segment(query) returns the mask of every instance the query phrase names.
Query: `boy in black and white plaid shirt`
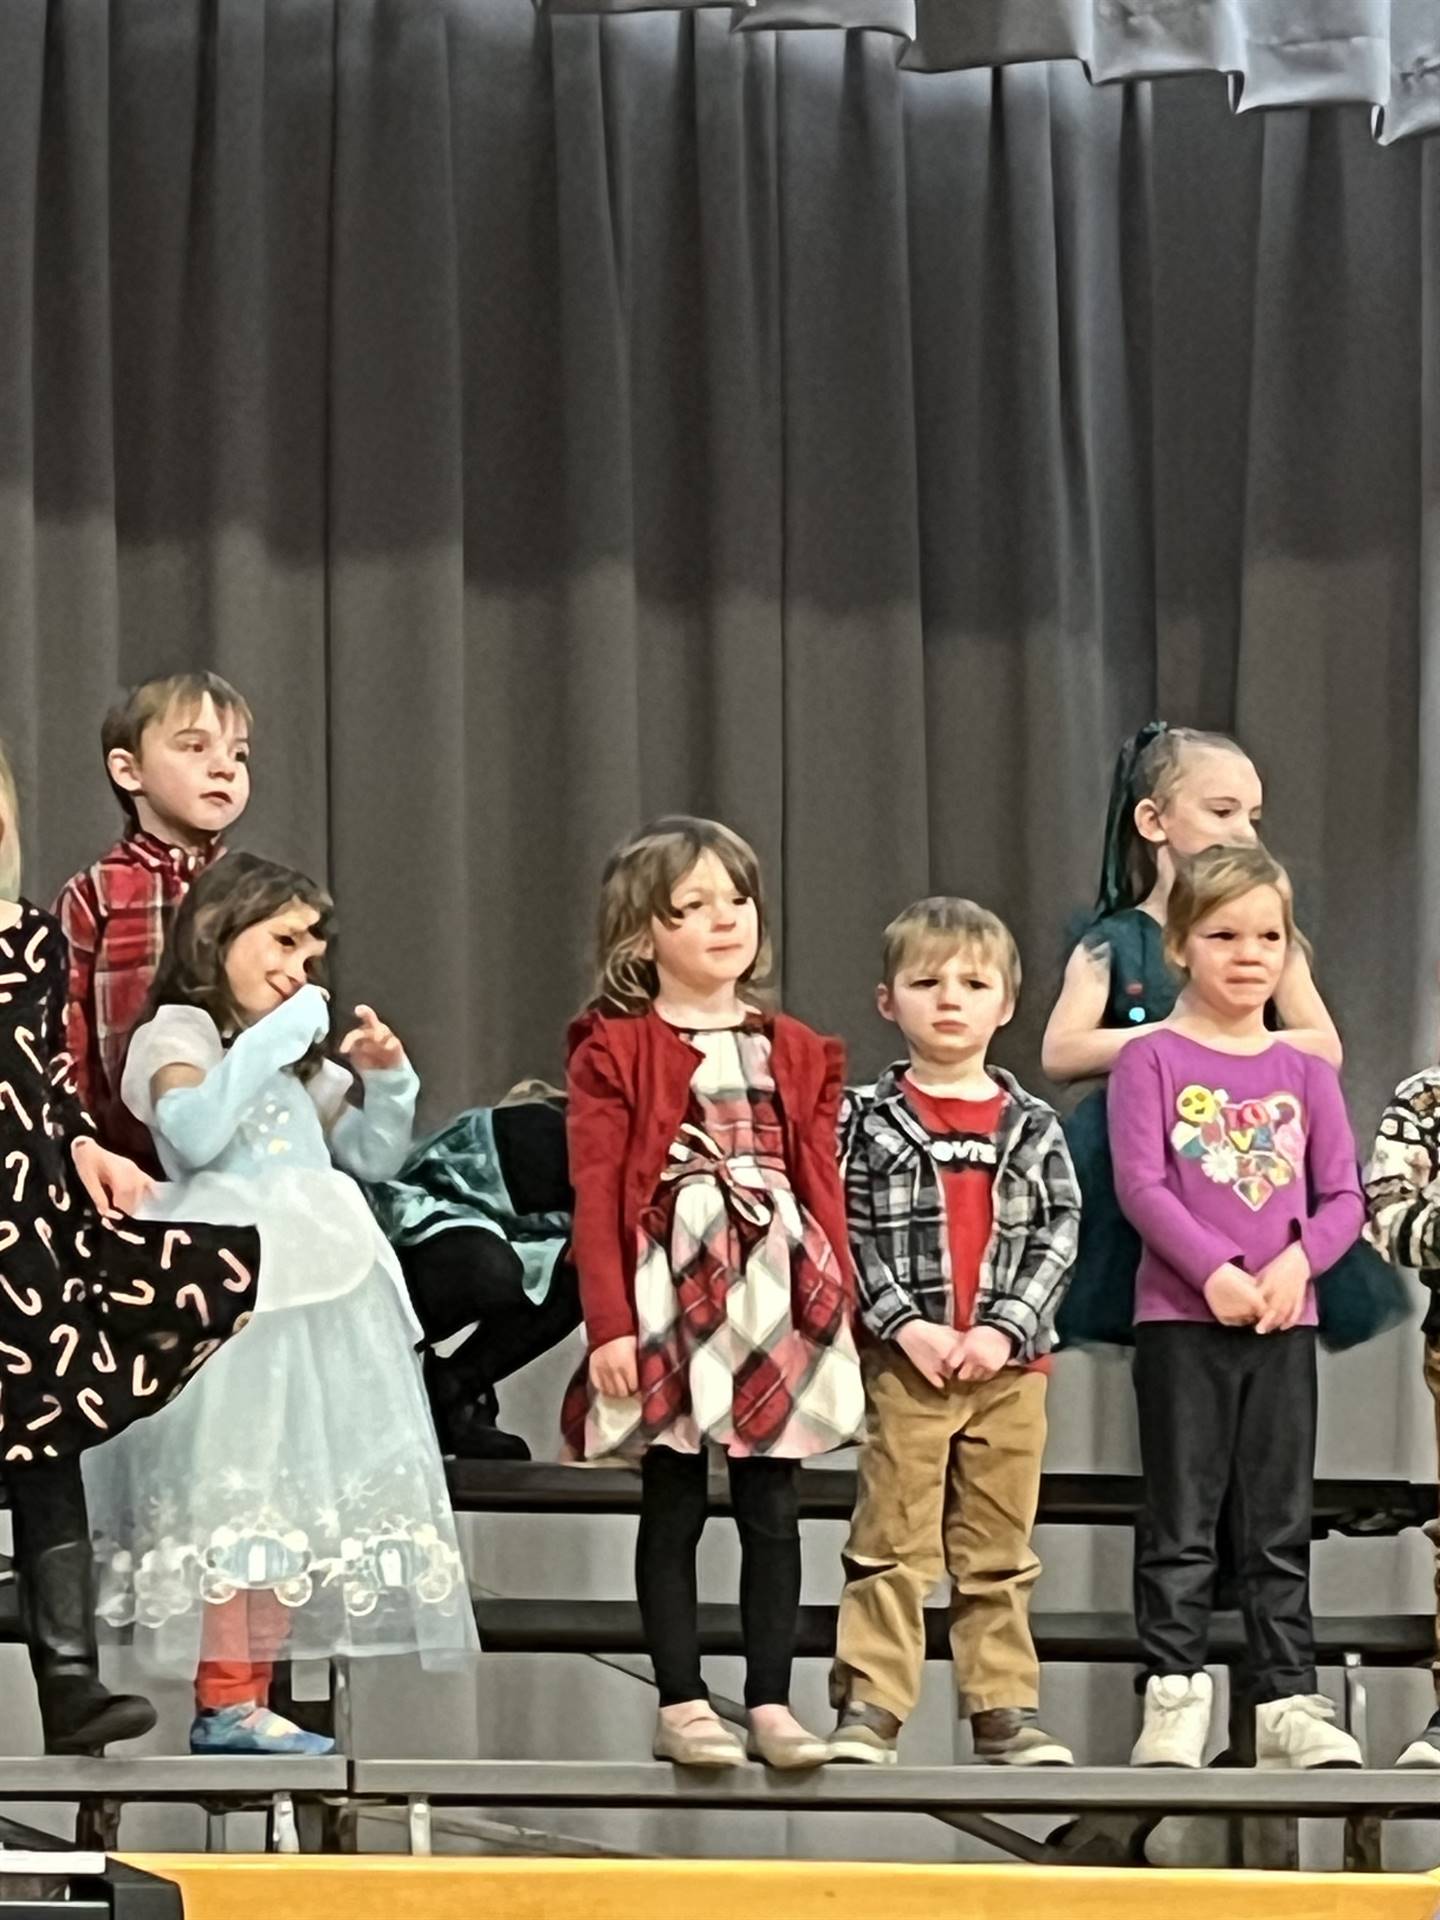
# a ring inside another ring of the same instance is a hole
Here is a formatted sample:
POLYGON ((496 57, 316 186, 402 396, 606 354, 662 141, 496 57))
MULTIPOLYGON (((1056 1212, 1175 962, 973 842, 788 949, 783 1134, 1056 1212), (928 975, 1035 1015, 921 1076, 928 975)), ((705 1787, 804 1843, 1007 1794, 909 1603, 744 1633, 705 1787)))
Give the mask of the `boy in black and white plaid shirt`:
POLYGON ((842 1128, 847 1213, 860 1284, 868 1415, 830 1690, 840 1715, 831 1746, 835 1760, 894 1761, 900 1728, 919 1698, 924 1662, 924 1602, 943 1571, 952 1577, 951 1643, 962 1708, 971 1718, 977 1759, 1013 1765, 1071 1764, 1070 1751, 1037 1724, 1038 1667, 1028 1621, 1028 1595, 1040 1569, 1031 1544, 1045 1440, 1046 1358, 1076 1248, 1080 1198, 1057 1114, 985 1060, 993 1034, 1013 1015, 1021 974, 1014 940, 999 918, 965 900, 938 896, 915 903, 887 928, 879 1009, 903 1033, 909 1057, 850 1098, 842 1128))

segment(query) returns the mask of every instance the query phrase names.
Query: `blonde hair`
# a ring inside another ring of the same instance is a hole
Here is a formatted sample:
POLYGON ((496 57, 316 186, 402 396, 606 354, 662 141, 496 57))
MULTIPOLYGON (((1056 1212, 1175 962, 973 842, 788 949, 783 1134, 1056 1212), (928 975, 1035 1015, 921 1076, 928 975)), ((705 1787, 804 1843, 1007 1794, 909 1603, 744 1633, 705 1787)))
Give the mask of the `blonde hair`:
POLYGON ((2 743, 0 743, 0 900, 17 901, 19 897, 22 867, 18 794, 14 775, 2 743))
POLYGON ((1167 906, 1165 945, 1167 957, 1183 971, 1183 950, 1195 928, 1212 914, 1253 891, 1269 887, 1279 896, 1287 945, 1299 940, 1293 913, 1293 892, 1287 872, 1262 845, 1237 847, 1214 847, 1176 863, 1176 876, 1167 906))
POLYGON ((758 934, 756 959, 740 980, 765 979, 771 965, 757 855, 744 839, 717 821, 682 814, 657 818, 613 852, 603 870, 597 928, 597 977, 592 1006, 624 1013, 640 1013, 649 1008, 660 988, 655 961, 644 952, 655 919, 666 925, 678 924, 672 903, 676 887, 707 852, 714 853, 739 891, 755 902, 758 934))
MULTIPOLYGON (((107 770, 110 755, 119 749, 139 757, 147 729, 180 705, 192 716, 208 697, 220 719, 232 719, 248 731, 254 725, 249 704, 228 681, 210 671, 188 671, 153 678, 133 688, 123 700, 110 709, 102 725, 102 754, 107 770)), ((111 778, 111 785, 132 827, 139 823, 135 799, 111 778)))
POLYGON ((1022 977, 1019 951, 1011 931, 999 917, 971 900, 952 896, 932 896, 912 903, 888 925, 884 933, 883 964, 885 985, 892 988, 899 971, 915 964, 940 964, 956 952, 971 954, 999 972, 1011 1002, 1018 998, 1022 977))

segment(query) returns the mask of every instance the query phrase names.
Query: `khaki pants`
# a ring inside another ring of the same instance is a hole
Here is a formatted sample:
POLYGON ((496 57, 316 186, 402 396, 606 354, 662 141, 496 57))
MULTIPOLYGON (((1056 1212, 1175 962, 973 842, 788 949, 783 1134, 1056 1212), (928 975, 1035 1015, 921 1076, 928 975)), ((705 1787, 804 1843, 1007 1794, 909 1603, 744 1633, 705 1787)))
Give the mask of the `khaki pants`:
POLYGON ((1038 1704, 1038 1664, 1028 1622, 1028 1596, 1041 1568, 1031 1545, 1046 1434, 1044 1374, 1008 1369, 988 1382, 951 1381, 943 1391, 932 1387, 901 1353, 888 1345, 864 1351, 867 1396, 866 1441, 859 1465, 857 1502, 844 1555, 846 1584, 841 1601, 830 1697, 837 1708, 853 1700, 876 1706, 905 1721, 920 1697, 924 1660, 924 1602, 947 1570, 952 1582, 950 1640, 962 1712, 970 1714, 1001 1707, 1032 1708, 1038 1704))
MULTIPOLYGON (((1424 1350, 1424 1379, 1435 1402, 1437 1429, 1437 1460, 1440 1460, 1440 1346, 1427 1339, 1424 1350)), ((1436 1595, 1436 1652, 1432 1665, 1437 1700, 1440 1700, 1440 1520, 1429 1522, 1426 1529, 1436 1549, 1435 1579, 1436 1595)))

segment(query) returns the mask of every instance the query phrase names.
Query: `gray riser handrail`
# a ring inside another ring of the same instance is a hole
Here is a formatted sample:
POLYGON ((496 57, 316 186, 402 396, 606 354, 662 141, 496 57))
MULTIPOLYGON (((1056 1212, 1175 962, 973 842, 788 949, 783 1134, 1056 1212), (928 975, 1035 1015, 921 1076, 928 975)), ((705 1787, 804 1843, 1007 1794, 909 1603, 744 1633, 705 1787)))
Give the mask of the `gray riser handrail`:
MULTIPOLYGON (((484 1648, 490 1653, 639 1655, 647 1651, 637 1605, 622 1601, 476 1597, 475 1612, 484 1648)), ((1435 1621, 1429 1613, 1387 1616, 1320 1619, 1315 1621, 1318 1658, 1323 1665, 1340 1666, 1346 1654, 1358 1655, 1366 1666, 1408 1667, 1429 1664, 1435 1652, 1435 1621)), ((1127 1613, 1076 1613, 1038 1613, 1031 1618, 1038 1653, 1046 1662, 1127 1663, 1140 1661, 1133 1617, 1127 1613)), ((698 1611, 701 1651, 710 1655, 740 1654, 743 1646, 738 1605, 702 1603, 698 1611)), ((808 1604, 801 1607, 796 1650, 801 1657, 829 1658, 835 1646, 836 1607, 808 1604)), ((1211 1662, 1224 1665, 1244 1657, 1243 1623, 1237 1613, 1219 1613, 1212 1622, 1211 1662)), ((925 1612, 927 1659, 949 1659, 948 1616, 944 1606, 931 1606, 925 1612)))
MULTIPOLYGON (((506 1513, 635 1514, 639 1503, 639 1473, 621 1468, 591 1468, 540 1462, 456 1461, 446 1463, 452 1497, 457 1513, 506 1513)), ((1318 1539, 1332 1533, 1391 1536, 1433 1519, 1440 1510, 1436 1485, 1395 1480, 1328 1478, 1315 1482, 1313 1531, 1318 1539)), ((1138 1475, 1060 1472, 1043 1475, 1038 1518, 1040 1525, 1133 1525, 1140 1504, 1141 1482, 1138 1475)), ((846 1468, 805 1468, 800 1475, 800 1510, 803 1518, 849 1521, 855 1497, 855 1474, 846 1468)), ((728 1484, 718 1477, 711 1483, 711 1508, 717 1515, 730 1512, 728 1484)))

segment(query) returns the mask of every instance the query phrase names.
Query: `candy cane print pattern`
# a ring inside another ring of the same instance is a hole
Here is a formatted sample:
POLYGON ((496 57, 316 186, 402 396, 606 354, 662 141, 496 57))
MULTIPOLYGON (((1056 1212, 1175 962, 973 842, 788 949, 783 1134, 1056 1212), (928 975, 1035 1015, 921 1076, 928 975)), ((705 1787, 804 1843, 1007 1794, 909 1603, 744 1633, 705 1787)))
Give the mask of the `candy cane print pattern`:
POLYGON ((31 1165, 29 1154, 17 1148, 5 1157, 4 1166, 7 1172, 13 1169, 15 1173, 13 1200, 17 1206, 23 1204, 24 1192, 31 1165))
POLYGON ((71 1206, 71 1198, 67 1188, 62 1184, 58 1186, 47 1186, 47 1195, 55 1211, 62 1214, 68 1212, 71 1206))
POLYGON ((91 1257, 87 1228, 80 1228, 75 1232, 74 1241, 76 1254, 80 1259, 88 1261, 91 1257))
POLYGON ((235 1277, 222 1281, 225 1290, 233 1292, 245 1292, 253 1285, 253 1274, 233 1253, 226 1249, 220 1249, 220 1260, 230 1268, 235 1277))
POLYGON ((10 1004, 14 998, 14 993, 12 989, 16 986, 25 984, 26 976, 23 972, 8 972, 0 975, 0 1005, 10 1004))
POLYGON ((98 1337, 98 1346, 91 1356, 91 1361, 97 1373, 108 1374, 116 1372, 116 1361, 107 1335, 102 1331, 98 1337))
POLYGON ((176 1306, 180 1308, 192 1306, 202 1326, 208 1327, 210 1323, 210 1314, 203 1292, 197 1285, 191 1283, 179 1289, 176 1296, 176 1306))
POLYGON ((72 1277, 65 1280, 62 1290, 62 1303, 67 1304, 85 1300, 88 1290, 85 1282, 80 1277, 72 1277))
POLYGON ((5 1457, 6 1464, 15 1461, 33 1461, 34 1457, 33 1450, 20 1442, 6 1450, 5 1457))
POLYGON ((46 1069, 43 1063, 34 1050, 33 1043, 35 1036, 32 1030, 18 1025, 14 1028, 14 1036, 18 1045, 27 1058, 39 1077, 45 1077, 46 1069))
POLYGON ((23 1127, 28 1132, 34 1132, 34 1120, 19 1098, 12 1083, 8 1081, 0 1084, 0 1109, 8 1103, 23 1127))
POLYGON ((19 1242, 20 1234, 18 1227, 13 1222, 0 1222, 0 1255, 7 1253, 19 1242))
POLYGON ((111 1289, 109 1297, 114 1302, 125 1305, 146 1306, 152 1304, 155 1298, 155 1287, 142 1277, 133 1277, 130 1283, 132 1291, 122 1291, 111 1289))
POLYGON ((76 1397, 81 1412, 98 1428, 103 1431, 109 1431, 108 1423, 103 1416, 103 1400, 98 1390, 94 1388, 88 1387, 80 1390, 76 1397))
POLYGON ((137 1354, 134 1359, 132 1369, 132 1391, 135 1397, 140 1398, 153 1397, 159 1390, 159 1382, 149 1378, 146 1369, 144 1354, 137 1354))
POLYGON ((24 961, 32 974, 40 972, 43 964, 39 958, 39 950, 48 938, 48 929, 42 925, 33 935, 25 948, 24 961))
POLYGON ((55 1056, 51 1066, 50 1079, 52 1087, 62 1088, 67 1094, 78 1094, 78 1080, 74 1071, 75 1062, 73 1056, 66 1051, 55 1056))
POLYGON ((4 1371, 17 1376, 29 1374, 32 1370, 31 1358, 21 1350, 0 1342, 0 1355, 8 1356, 4 1371))
POLYGON ((34 1317, 42 1311, 43 1301, 40 1292, 34 1287, 26 1288, 23 1293, 19 1293, 7 1278, 0 1274, 0 1288, 18 1310, 27 1317, 34 1317))
POLYGON ((56 1367, 57 1377, 64 1377, 73 1358, 80 1339, 78 1330, 68 1325, 59 1325, 51 1331, 49 1342, 52 1346, 64 1346, 64 1352, 56 1367))
POLYGON ((187 1378, 217 1351, 222 1343, 218 1340, 210 1339, 200 1343, 182 1371, 182 1378, 187 1378))
POLYGON ((191 1234, 179 1228, 165 1231, 161 1261, 161 1270, 168 1272, 172 1265, 175 1246, 187 1247, 192 1244, 191 1234))
POLYGON ((37 1235, 45 1246, 48 1253, 54 1258, 54 1240, 53 1231, 49 1223, 44 1218, 36 1220, 35 1229, 37 1235))
POLYGON ((41 1430, 61 1417, 63 1411, 60 1400, 54 1395, 47 1393, 42 1396, 42 1403, 49 1410, 26 1422, 26 1431, 34 1433, 41 1430))

